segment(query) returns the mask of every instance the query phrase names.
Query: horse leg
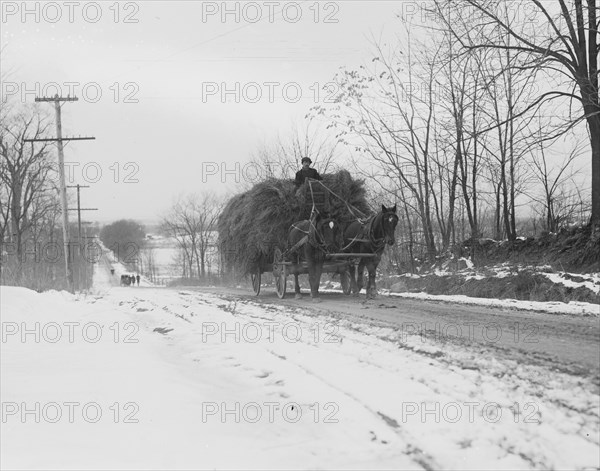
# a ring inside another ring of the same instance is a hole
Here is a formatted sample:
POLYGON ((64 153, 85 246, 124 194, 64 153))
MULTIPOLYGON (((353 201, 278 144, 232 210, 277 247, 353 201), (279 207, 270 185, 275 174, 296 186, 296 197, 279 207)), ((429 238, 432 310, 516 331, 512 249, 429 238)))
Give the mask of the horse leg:
POLYGON ((322 302, 318 292, 320 285, 320 280, 322 275, 323 267, 323 263, 321 262, 315 264, 314 268, 314 272, 313 279, 314 284, 311 285, 311 294, 313 302, 322 302))
POLYGON ((377 264, 372 262, 367 265, 368 274, 367 295, 367 299, 373 299, 377 296, 376 283, 375 281, 377 264))
POLYGON ((294 273, 295 285, 295 297, 296 299, 300 299, 302 298, 301 291, 299 283, 299 275, 296 273, 294 273))
POLYGON ((363 259, 361 259, 358 265, 357 284, 357 288, 355 293, 353 294, 357 295, 359 294, 363 286, 363 275, 365 264, 363 259))
POLYGON ((350 277, 350 286, 351 292, 355 295, 359 294, 358 293, 356 279, 356 265, 357 264, 353 263, 349 265, 348 270, 347 270, 350 277))
POLYGON ((306 253, 306 257, 308 265, 309 279, 311 294, 311 300, 314 302, 320 302, 318 295, 320 277, 322 269, 323 257, 321 253, 317 249, 307 246, 306 253))

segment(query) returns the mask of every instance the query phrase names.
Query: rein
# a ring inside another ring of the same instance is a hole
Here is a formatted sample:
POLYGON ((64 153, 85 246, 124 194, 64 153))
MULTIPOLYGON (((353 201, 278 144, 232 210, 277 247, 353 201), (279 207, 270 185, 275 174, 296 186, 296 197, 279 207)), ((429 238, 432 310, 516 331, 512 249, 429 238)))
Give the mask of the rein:
POLYGON ((322 181, 308 179, 308 182, 312 198, 313 196, 313 209, 314 207, 314 196, 312 186, 313 183, 316 183, 320 185, 331 194, 343 202, 352 216, 354 216, 358 222, 362 223, 367 220, 367 216, 363 213, 357 208, 353 206, 349 203, 343 198, 337 194, 323 183, 322 181), (359 214, 360 217, 355 214, 355 212, 359 214))

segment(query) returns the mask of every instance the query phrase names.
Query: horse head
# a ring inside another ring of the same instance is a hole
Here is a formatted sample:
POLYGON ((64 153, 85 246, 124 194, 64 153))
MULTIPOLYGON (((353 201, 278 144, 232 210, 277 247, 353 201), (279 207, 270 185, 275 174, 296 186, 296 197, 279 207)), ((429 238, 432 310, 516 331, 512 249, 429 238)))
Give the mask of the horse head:
POLYGON ((381 214, 382 220, 381 224, 383 232, 384 241, 389 245, 394 245, 395 241, 395 231, 398 221, 398 217, 396 213, 396 205, 391 208, 386 208, 382 203, 382 210, 381 214))
POLYGON ((339 251, 342 244, 342 233, 340 225, 333 219, 328 217, 321 218, 318 218, 316 224, 316 229, 318 234, 325 249, 328 253, 334 253, 339 251))

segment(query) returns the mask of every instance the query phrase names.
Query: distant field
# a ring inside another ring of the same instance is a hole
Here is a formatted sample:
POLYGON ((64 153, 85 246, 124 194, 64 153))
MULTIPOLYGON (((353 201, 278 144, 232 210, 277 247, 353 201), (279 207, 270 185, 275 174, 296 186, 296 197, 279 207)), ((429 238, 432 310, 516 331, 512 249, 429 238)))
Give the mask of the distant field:
MULTIPOLYGON (((156 268, 156 278, 160 284, 165 284, 172 280, 183 276, 183 266, 177 242, 174 238, 155 238, 148 241, 148 248, 153 248, 154 261, 156 268)), ((216 253, 216 248, 211 247, 207 259, 207 265, 206 267, 207 273, 218 273, 218 257, 216 253)))

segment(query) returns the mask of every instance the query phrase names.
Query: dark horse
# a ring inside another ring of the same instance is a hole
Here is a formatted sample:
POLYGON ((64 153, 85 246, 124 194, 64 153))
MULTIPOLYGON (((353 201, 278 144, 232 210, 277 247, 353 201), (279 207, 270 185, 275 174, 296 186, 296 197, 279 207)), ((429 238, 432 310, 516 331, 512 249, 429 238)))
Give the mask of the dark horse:
POLYGON ((304 220, 294 224, 290 228, 288 239, 288 245, 291 249, 290 254, 290 260, 295 262, 296 266, 291 266, 290 272, 294 274, 295 282, 295 295, 297 299, 301 298, 301 294, 298 279, 300 265, 302 261, 307 262, 312 301, 319 302, 318 291, 326 253, 336 252, 340 249, 342 240, 341 229, 337 222, 328 217, 324 218, 317 214, 309 220, 304 220))
POLYGON ((367 300, 375 297, 377 293, 375 279, 377 267, 386 244, 391 245, 395 244, 395 229, 398 222, 398 217, 396 213, 396 205, 392 208, 387 208, 382 204, 382 210, 375 215, 370 217, 366 222, 354 221, 347 226, 344 232, 344 252, 368 254, 372 253, 373 257, 362 257, 358 265, 358 277, 355 278, 355 265, 350 267, 351 284, 354 295, 358 295, 363 286, 363 275, 364 267, 367 267, 369 277, 366 289, 367 300))

